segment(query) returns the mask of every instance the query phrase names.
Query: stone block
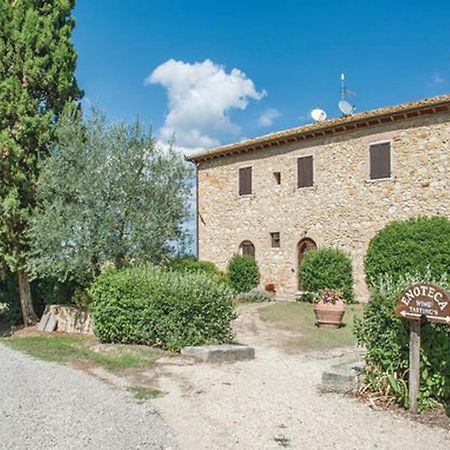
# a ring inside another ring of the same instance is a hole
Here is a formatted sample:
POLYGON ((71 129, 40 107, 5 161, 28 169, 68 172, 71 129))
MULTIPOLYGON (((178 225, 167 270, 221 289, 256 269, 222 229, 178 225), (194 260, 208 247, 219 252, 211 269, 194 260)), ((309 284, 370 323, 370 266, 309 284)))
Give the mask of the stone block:
POLYGON ((180 352, 184 355, 192 356, 203 361, 213 363, 232 362, 255 359, 255 352, 254 348, 245 345, 233 344, 224 344, 222 345, 192 346, 183 348, 180 352))
POLYGON ((48 317, 44 330, 46 332, 53 332, 56 330, 57 324, 57 320, 56 316, 52 313, 50 313, 49 312, 48 317))
POLYGON ((361 377, 364 372, 364 365, 361 361, 347 362, 332 366, 328 369, 324 370, 322 374, 322 386, 328 389, 338 392, 347 392, 356 390, 360 385, 361 377))
POLYGON ((42 331, 41 332, 45 331, 45 330, 49 317, 50 314, 49 313, 45 313, 41 318, 40 322, 39 322, 37 327, 38 331, 42 331))

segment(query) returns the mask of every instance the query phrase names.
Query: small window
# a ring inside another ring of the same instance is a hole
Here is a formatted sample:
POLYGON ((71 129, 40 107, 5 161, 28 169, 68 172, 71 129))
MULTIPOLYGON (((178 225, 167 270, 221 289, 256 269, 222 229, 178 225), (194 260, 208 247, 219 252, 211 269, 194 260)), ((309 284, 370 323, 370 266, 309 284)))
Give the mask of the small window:
POLYGON ((240 254, 243 255, 248 256, 254 259, 255 259, 255 249, 254 245, 251 241, 247 240, 244 240, 240 245, 240 254))
POLYGON ((391 177, 391 146, 389 142, 385 143, 375 144, 370 145, 370 179, 374 180, 377 179, 385 179, 391 177))
POLYGON ((273 174, 277 185, 280 185, 281 183, 281 172, 274 172, 273 174))
POLYGON ((313 156, 302 157, 298 158, 298 188, 313 186, 314 181, 313 172, 313 156))
POLYGON ((274 233, 270 233, 271 237, 271 244, 272 248, 280 248, 280 233, 278 232, 272 232, 274 233))
POLYGON ((247 195, 252 193, 252 167, 247 167, 239 169, 239 195, 247 195))

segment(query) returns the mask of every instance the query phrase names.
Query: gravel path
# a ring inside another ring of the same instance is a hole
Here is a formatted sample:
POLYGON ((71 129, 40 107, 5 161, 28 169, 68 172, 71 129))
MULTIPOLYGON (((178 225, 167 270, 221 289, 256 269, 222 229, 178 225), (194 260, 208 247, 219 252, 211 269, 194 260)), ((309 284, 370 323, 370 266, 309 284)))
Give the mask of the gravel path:
POLYGON ((97 449, 173 449, 178 448, 174 440, 155 409, 148 403, 139 404, 130 394, 113 388, 80 371, 67 367, 36 360, 0 345, 0 449, 97 449))
POLYGON ((450 433, 440 428, 432 428, 391 412, 373 410, 366 404, 355 399, 335 394, 319 394, 318 389, 322 370, 343 358, 326 359, 303 355, 285 354, 273 345, 280 338, 259 319, 255 304, 243 310, 236 324, 239 342, 250 343, 256 347, 256 359, 251 361, 220 365, 194 364, 168 366, 159 378, 159 386, 169 394, 155 401, 164 419, 179 435, 182 448, 196 450, 226 449, 261 450, 286 448, 303 450, 308 449, 392 449, 439 450, 450 449, 450 433))

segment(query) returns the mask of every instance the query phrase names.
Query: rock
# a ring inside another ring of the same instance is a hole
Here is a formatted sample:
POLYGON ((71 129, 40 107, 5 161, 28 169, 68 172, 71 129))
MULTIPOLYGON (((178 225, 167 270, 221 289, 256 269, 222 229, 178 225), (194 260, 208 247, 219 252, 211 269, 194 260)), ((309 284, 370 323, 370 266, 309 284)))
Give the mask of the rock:
POLYGON ((356 390, 360 385, 362 374, 364 373, 365 367, 364 363, 357 361, 353 361, 351 362, 347 362, 332 366, 322 373, 322 386, 328 389, 339 392, 347 392, 356 390))
POLYGON ((52 332, 56 330, 57 324, 57 320, 55 314, 51 313, 49 313, 48 316, 45 326, 44 331, 47 332, 52 332))
MULTIPOLYGON (((46 309, 45 309, 43 318, 46 316, 53 315, 56 321, 56 328, 51 331, 56 329, 60 332, 82 334, 93 334, 93 325, 91 316, 88 312, 72 306, 56 305, 47 305, 46 309)), ((49 331, 46 328, 45 331, 49 331)), ((39 325, 40 328, 41 323, 39 325)))
POLYGON ((202 361, 214 363, 231 362, 254 359, 255 355, 255 351, 254 348, 244 345, 236 344, 224 344, 222 345, 192 346, 188 347, 184 347, 181 351, 182 354, 192 356, 202 360, 202 361))
POLYGON ((45 330, 49 317, 49 313, 44 313, 37 327, 38 330, 42 332, 45 330))

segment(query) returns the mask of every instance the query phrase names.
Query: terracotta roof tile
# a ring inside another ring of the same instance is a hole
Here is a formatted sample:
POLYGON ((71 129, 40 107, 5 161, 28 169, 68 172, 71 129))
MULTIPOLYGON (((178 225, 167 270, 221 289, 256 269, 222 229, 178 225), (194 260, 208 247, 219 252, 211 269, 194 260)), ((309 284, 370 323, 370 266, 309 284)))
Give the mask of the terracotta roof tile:
POLYGON ((308 139, 325 135, 338 133, 346 130, 360 128, 420 115, 432 113, 450 109, 450 94, 402 104, 359 113, 348 116, 332 119, 286 130, 211 149, 207 150, 188 156, 187 159, 191 161, 198 161, 220 157, 247 151, 252 151, 277 145, 282 145, 291 142, 308 139))

